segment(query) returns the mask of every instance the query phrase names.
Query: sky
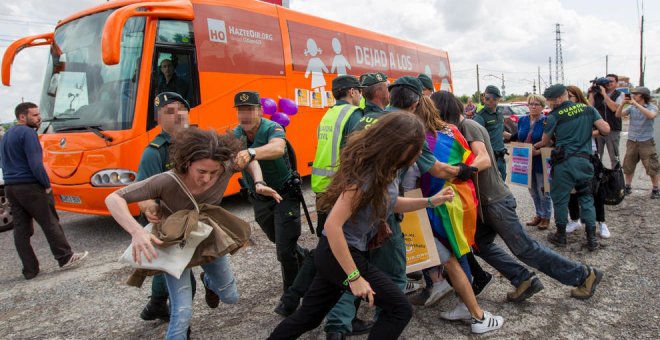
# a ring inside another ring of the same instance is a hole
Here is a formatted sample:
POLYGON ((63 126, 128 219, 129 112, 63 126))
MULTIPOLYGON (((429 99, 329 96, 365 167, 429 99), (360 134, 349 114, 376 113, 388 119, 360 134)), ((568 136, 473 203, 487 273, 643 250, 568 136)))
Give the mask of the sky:
MULTIPOLYGON (((660 1, 646 1, 638 0, 557 0, 534 1, 516 0, 401 0, 289 0, 290 8, 299 11, 448 51, 450 59, 455 95, 473 94, 477 89, 476 64, 480 65, 480 90, 491 83, 501 88, 503 75, 506 94, 531 92, 533 82, 537 81, 540 67, 542 89, 549 85, 548 57, 552 57, 552 82, 556 84, 555 73, 555 25, 559 22, 561 29, 564 82, 586 88, 589 80, 606 74, 606 55, 608 60, 607 72, 630 76, 633 86, 639 83, 640 13, 645 14, 644 53, 646 57, 645 85, 653 90, 660 86, 660 1)), ((104 0, 14 0, 0 2, 0 55, 4 55, 7 46, 13 41, 24 36, 52 31, 58 21, 76 12, 104 2, 104 0)), ((0 122, 13 121, 13 108, 22 100, 39 103, 48 55, 48 47, 34 47, 20 52, 14 60, 11 73, 11 87, 0 86, 0 122)))

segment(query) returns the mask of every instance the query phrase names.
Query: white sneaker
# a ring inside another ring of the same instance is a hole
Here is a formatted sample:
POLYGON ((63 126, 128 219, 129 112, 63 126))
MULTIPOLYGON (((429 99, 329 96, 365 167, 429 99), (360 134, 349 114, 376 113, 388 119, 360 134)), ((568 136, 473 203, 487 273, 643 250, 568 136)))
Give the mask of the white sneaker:
POLYGON ((69 260, 65 264, 61 266, 62 269, 66 268, 73 267, 79 264, 87 257, 89 251, 85 251, 81 253, 73 253, 69 260))
POLYGON ((610 238, 611 236, 611 234, 607 226, 604 222, 600 222, 600 234, 601 238, 610 238))
POLYGON ((449 293, 453 290, 453 289, 446 280, 442 281, 434 284, 429 297, 423 306, 432 306, 449 293))
POLYGON ((580 219, 576 219, 578 220, 570 220, 567 225, 566 228, 566 233, 571 233, 578 229, 580 229, 582 226, 580 219))
POLYGON ((478 320, 472 317, 471 329, 472 333, 476 333, 479 334, 484 333, 495 330, 501 328, 504 322, 503 318, 500 316, 495 316, 488 312, 484 311, 484 315, 482 320, 478 320))
POLYGON ((440 315, 441 318, 447 320, 456 321, 460 320, 461 321, 471 321, 472 317, 465 304, 461 301, 459 301, 453 310, 449 311, 441 312, 440 315))
POLYGON ((409 280, 408 279, 406 286, 404 290, 403 289, 404 294, 408 294, 416 291, 422 288, 421 284, 419 283, 413 282, 409 280))

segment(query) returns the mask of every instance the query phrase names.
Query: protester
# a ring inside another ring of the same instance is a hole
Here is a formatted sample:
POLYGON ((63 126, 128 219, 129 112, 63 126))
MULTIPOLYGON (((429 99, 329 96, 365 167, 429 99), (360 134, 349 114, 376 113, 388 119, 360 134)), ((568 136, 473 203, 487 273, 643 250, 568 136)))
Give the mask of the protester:
MULTIPOLYGON (((173 92, 165 92, 157 95, 154 101, 154 110, 157 114, 158 124, 161 128, 161 133, 156 136, 144 150, 139 164, 136 181, 141 181, 155 175, 171 169, 170 154, 170 148, 174 141, 175 136, 189 124, 189 104, 182 96, 173 92)), ((151 295, 147 304, 143 309, 140 315, 142 319, 147 321, 157 319, 169 321, 168 292, 164 274, 158 274, 153 276, 151 288, 151 295)), ((158 213, 160 206, 156 200, 148 200, 138 203, 141 211, 149 222, 159 220, 158 213)), ((191 271, 192 296, 196 293, 196 281, 191 271)))
POLYGON ((501 98, 500 90, 496 86, 490 85, 486 87, 484 94, 484 100, 485 104, 484 108, 477 112, 473 119, 476 122, 485 127, 489 135, 491 145, 492 145, 497 164, 497 169, 504 181, 507 176, 505 155, 508 153, 503 141, 511 139, 511 134, 504 130, 504 118, 502 109, 497 106, 501 98))
POLYGON ((615 74, 607 74, 606 77, 609 81, 606 86, 599 85, 595 85, 590 88, 588 92, 588 104, 594 106, 601 116, 610 126, 610 133, 606 136, 597 136, 596 138, 599 157, 602 159, 605 148, 607 148, 612 168, 614 168, 619 161, 619 148, 620 134, 622 130, 622 119, 616 116, 616 112, 623 103, 624 97, 623 93, 616 89, 618 85, 618 76, 615 74))
MULTIPOLYGON (((576 194, 574 188, 570 195, 569 203, 568 207, 570 219, 566 227, 566 233, 571 233, 582 227, 582 223, 580 220, 580 211, 577 192, 576 194)), ((604 203, 600 195, 593 193, 592 192, 596 217, 596 224, 602 238, 609 238, 611 235, 607 225, 605 222, 605 208, 604 203)), ((588 102, 580 88, 570 84, 567 88, 569 100, 575 103, 580 103, 588 105, 588 102)), ((594 157, 598 157, 596 142, 596 137, 600 135, 597 129, 592 131, 592 153, 594 157)))
POLYGON ((625 190, 626 195, 632 194, 632 190, 631 186, 634 173, 637 163, 641 160, 647 174, 650 178, 653 186, 650 198, 655 199, 660 198, 660 190, 658 187, 658 181, 660 166, 655 146, 654 135, 654 121, 658 112, 658 108, 650 102, 650 91, 647 87, 640 86, 631 92, 632 96, 624 99, 624 104, 630 104, 625 110, 621 104, 616 111, 616 117, 630 116, 630 124, 628 130, 628 139, 626 143, 626 152, 623 167, 626 185, 625 190))
POLYGON ((399 172, 412 165, 424 146, 424 129, 418 118, 409 113, 395 112, 383 117, 369 128, 359 132, 352 133, 346 146, 342 151, 341 166, 320 201, 321 208, 330 212, 315 254, 317 274, 299 309, 276 327, 268 339, 289 339, 296 338, 319 325, 325 316, 347 288, 357 297, 365 299, 372 305, 381 306, 381 312, 369 335, 369 339, 397 339, 402 332, 412 316, 412 309, 401 289, 376 267, 368 265, 367 252, 385 239, 389 229, 385 220, 391 211, 397 212, 414 211, 430 205, 437 206, 453 198, 452 189, 445 189, 431 198, 398 198, 399 172), (394 162, 391 155, 400 155, 394 162))
MULTIPOLYGON (((552 211, 552 201, 549 192, 545 192, 543 171, 544 163, 542 159, 540 150, 532 149, 532 169, 531 184, 529 191, 533 201, 535 209, 535 216, 532 221, 526 223, 527 226, 536 226, 541 230, 548 229, 552 211)), ((520 118, 518 122, 518 140, 523 143, 528 144, 533 144, 540 141, 543 133, 543 128, 546 118, 542 113, 545 106, 545 98, 540 95, 533 94, 528 96, 527 100, 530 113, 520 118)))
MULTIPOLYGON (((470 248, 474 243, 477 213, 477 199, 474 185, 471 179, 464 181, 439 179, 424 173, 420 179, 423 196, 430 196, 449 186, 455 194, 454 199, 441 206, 427 209, 438 254, 456 291, 462 300, 458 307, 448 312, 440 313, 442 318, 450 320, 474 320, 471 327, 472 333, 483 333, 501 328, 503 323, 503 318, 482 310, 478 304, 471 285, 472 275, 465 255, 471 252, 470 248)), ((420 101, 415 113, 424 123, 427 143, 438 159, 450 164, 456 164, 463 162, 469 165, 475 160, 464 138, 455 126, 449 125, 441 120, 433 100, 424 96, 420 101)), ((438 300, 452 289, 445 279, 440 283, 434 281, 429 299, 438 300)))
MULTIPOLYGON (((161 208, 158 212, 158 216, 165 225, 170 216, 181 211, 194 210, 196 205, 188 196, 187 191, 194 197, 202 212, 208 212, 207 216, 212 216, 213 209, 218 209, 229 180, 241 165, 235 158, 241 147, 239 141, 229 134, 219 135, 215 132, 192 128, 182 130, 172 151, 173 169, 117 190, 106 198, 106 205, 118 224, 132 235, 133 257, 137 262, 144 255, 149 262, 156 254, 153 246, 162 244, 161 240, 148 232, 132 217, 127 203, 159 198, 161 208)), ((216 236, 225 233, 217 228, 223 221, 213 221, 214 229, 209 237, 213 242, 202 242, 206 245, 202 252, 198 247, 196 254, 178 279, 170 274, 164 274, 170 296, 171 314, 166 339, 186 339, 192 314, 192 296, 190 276, 191 266, 201 265, 204 271, 200 276, 206 290, 206 300, 209 307, 214 308, 218 306, 220 300, 229 304, 237 303, 238 297, 236 284, 227 255, 220 255, 219 250, 224 249, 216 236)), ((256 190, 262 195, 282 200, 276 191, 264 185, 257 185, 256 190)), ((256 181, 263 181, 258 162, 250 162, 247 166, 256 181)), ((172 223, 179 223, 181 219, 177 219, 172 223)))
POLYGON ((464 113, 466 118, 471 119, 473 118, 476 111, 476 106, 475 106, 471 97, 468 97, 467 104, 464 109, 464 113))
MULTIPOLYGON (((273 121, 262 118, 262 112, 259 94, 253 91, 242 91, 235 94, 234 101, 239 124, 234 130, 234 136, 240 140, 243 148, 237 155, 246 164, 254 160, 258 161, 263 174, 264 181, 258 182, 245 170, 243 174, 249 194, 249 201, 253 206, 255 219, 270 241, 275 244, 277 257, 281 267, 283 286, 285 292, 293 283, 303 262, 304 255, 306 251, 297 244, 299 238, 301 234, 300 203, 295 185, 291 181, 295 180, 293 171, 288 157, 284 128, 273 121), (275 188, 282 198, 279 202, 272 198, 257 193, 256 188, 260 184, 275 188)), ((282 313, 292 312, 299 303, 299 297, 284 294, 278 307, 282 313)))
POLYGON ((551 194, 554 207, 556 225, 557 229, 556 233, 548 235, 548 240, 555 245, 561 247, 566 246, 566 239, 567 211, 570 192, 575 189, 580 206, 581 217, 586 226, 587 244, 588 251, 594 251, 599 247, 595 231, 595 212, 592 191, 592 182, 594 171, 591 161, 591 140, 594 126, 602 136, 610 132, 609 126, 594 108, 584 104, 571 102, 568 98, 568 92, 563 84, 555 84, 546 89, 544 93, 552 110, 548 116, 542 140, 533 146, 538 149, 550 144, 551 138, 555 139, 555 145, 551 159, 552 163, 552 177, 551 194))
POLYGON ((74 253, 66 238, 54 205, 54 199, 50 181, 43 164, 42 155, 42 149, 36 131, 41 123, 41 116, 37 105, 30 102, 24 102, 17 105, 15 109, 16 125, 10 128, 5 134, 3 138, 1 151, 3 164, 3 176, 6 194, 8 200, 11 206, 14 224, 14 243, 23 267, 22 273, 26 280, 30 280, 37 276, 40 271, 39 262, 31 245, 30 240, 34 233, 33 218, 39 224, 49 244, 52 253, 61 268, 67 268, 78 264, 87 257, 88 252, 74 253))

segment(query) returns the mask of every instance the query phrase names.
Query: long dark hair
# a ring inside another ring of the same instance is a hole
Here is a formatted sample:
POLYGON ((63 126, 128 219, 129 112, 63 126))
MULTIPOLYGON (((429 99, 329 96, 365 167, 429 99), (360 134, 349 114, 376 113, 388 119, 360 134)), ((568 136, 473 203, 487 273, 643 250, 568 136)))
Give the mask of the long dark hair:
POLYGON ((460 122, 460 118, 463 113, 463 106, 461 102, 451 93, 447 91, 442 90, 434 93, 430 96, 440 113, 440 117, 446 122, 458 126, 460 122))
POLYGON ((378 120, 375 124, 364 130, 354 132, 349 136, 347 144, 342 150, 340 156, 341 163, 338 172, 334 175, 331 183, 320 200, 318 210, 329 211, 343 192, 348 191, 356 191, 356 199, 352 202, 351 211, 353 216, 360 210, 368 206, 372 207, 372 218, 385 218, 388 200, 387 187, 394 180, 398 170, 410 166, 419 155, 425 141, 425 134, 423 125, 419 118, 410 113, 401 111, 389 112, 378 120))
POLYGON ((203 130, 192 127, 182 130, 176 137, 176 141, 173 145, 171 152, 171 158, 173 162, 173 167, 178 174, 187 174, 188 166, 193 162, 204 159, 209 159, 223 163, 228 160, 232 160, 242 147, 240 141, 234 137, 232 133, 219 134, 213 130, 203 130))
POLYGON ((589 104, 584 94, 580 88, 574 85, 570 85, 566 87, 567 91, 575 96, 578 103, 583 103, 581 104, 589 105, 589 104))

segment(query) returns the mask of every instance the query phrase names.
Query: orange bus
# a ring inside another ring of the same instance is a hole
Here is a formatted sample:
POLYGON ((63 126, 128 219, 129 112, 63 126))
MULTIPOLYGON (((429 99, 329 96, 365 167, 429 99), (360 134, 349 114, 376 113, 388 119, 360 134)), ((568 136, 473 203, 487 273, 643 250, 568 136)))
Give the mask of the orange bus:
MULTIPOLYGON (((44 120, 38 132, 44 149, 44 161, 52 183, 57 209, 87 214, 108 215, 103 199, 118 187, 134 182, 142 151, 159 132, 152 105, 154 96, 167 85, 162 67, 173 67, 177 81, 175 90, 185 96, 191 104, 190 122, 204 128, 212 128, 222 131, 237 125, 232 96, 239 90, 257 90, 263 97, 293 99, 300 109, 292 118, 286 132, 297 152, 298 168, 302 175, 310 175, 316 144, 315 132, 321 117, 333 101, 330 83, 338 75, 382 71, 392 78, 425 73, 432 77, 437 89, 452 90, 451 72, 447 52, 312 16, 261 1, 229 1, 181 0, 145 2, 130 0, 108 2, 73 15, 59 22, 54 32, 19 39, 9 46, 2 61, 2 83, 9 87, 11 65, 17 53, 28 46, 49 45, 50 51, 39 106, 44 120)), ((239 184, 232 179, 226 194, 238 193, 239 184)))

